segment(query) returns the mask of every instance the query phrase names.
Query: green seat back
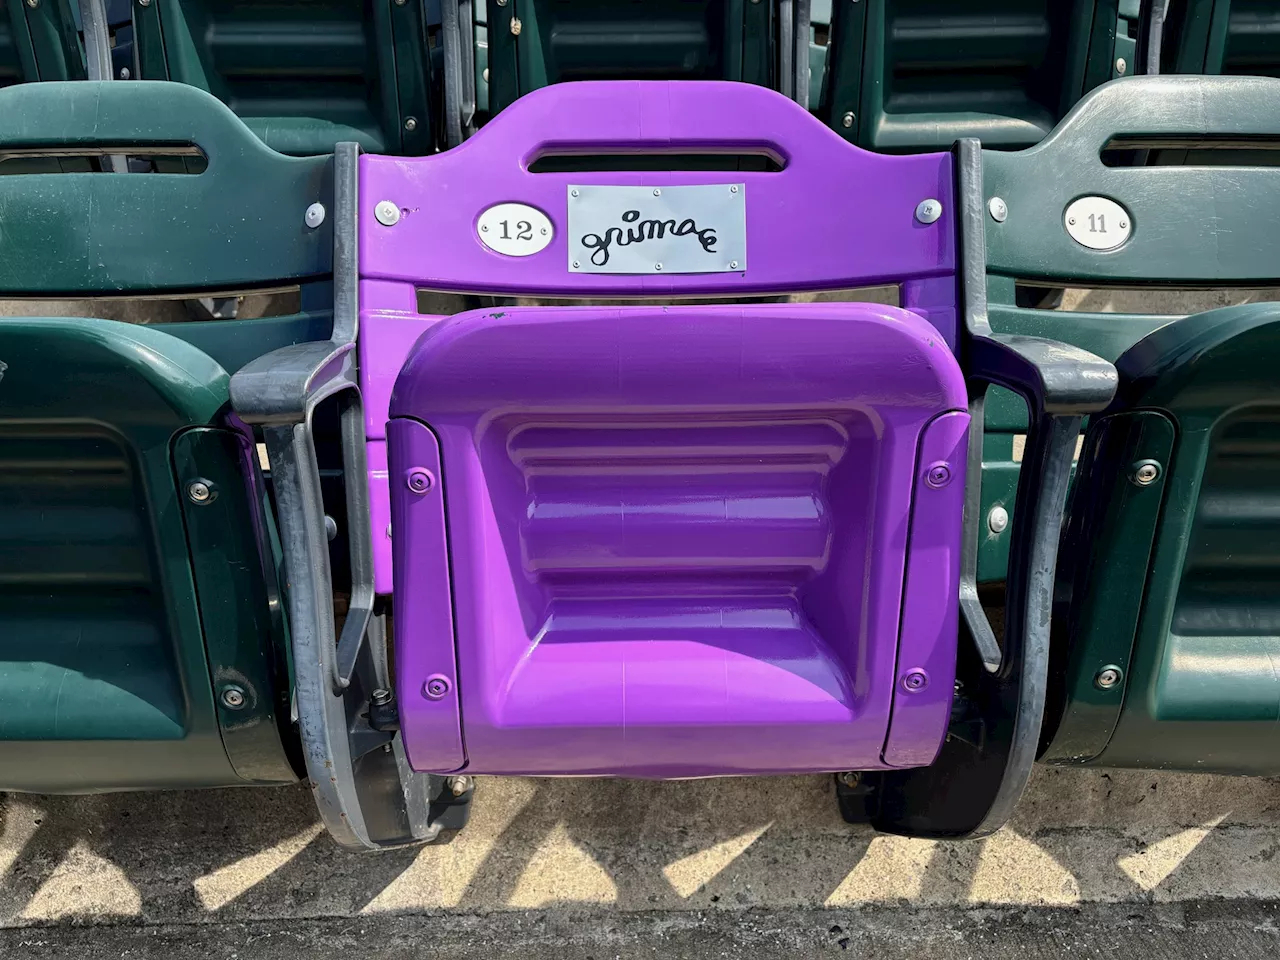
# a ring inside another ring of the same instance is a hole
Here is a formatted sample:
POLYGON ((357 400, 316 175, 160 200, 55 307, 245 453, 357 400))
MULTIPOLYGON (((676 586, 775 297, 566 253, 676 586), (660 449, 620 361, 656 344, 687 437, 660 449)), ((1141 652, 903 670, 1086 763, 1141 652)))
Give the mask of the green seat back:
MULTIPOLYGON (((1159 314, 1048 310, 1019 305, 1019 283, 1085 287, 1267 287, 1280 282, 1280 258, 1272 226, 1280 214, 1280 167, 1255 164, 1255 156, 1196 150, 1208 144, 1262 144, 1280 134, 1280 79, 1147 77, 1114 81, 1085 98, 1050 137, 1026 152, 984 152, 984 198, 1002 214, 986 216, 988 310, 993 328, 1005 332, 1056 336, 1118 363, 1122 385, 1114 405, 1089 427, 1069 512, 1076 545, 1060 557, 1060 621, 1054 644, 1060 699, 1046 723, 1057 734, 1047 756, 1063 760, 1196 768, 1194 757, 1206 762, 1215 738, 1233 736, 1214 713, 1231 709, 1201 647, 1178 647, 1176 619, 1205 615, 1196 635, 1208 639, 1233 633, 1265 645, 1267 628, 1255 635, 1259 583, 1269 578, 1266 543, 1276 540, 1264 512, 1246 509, 1224 524, 1220 513, 1238 494, 1247 501, 1266 481, 1265 449, 1272 414, 1240 413, 1268 403, 1262 372, 1280 368, 1274 331, 1276 308, 1262 304, 1182 318, 1159 314), (1068 206, 1084 197, 1105 197, 1123 208, 1104 228, 1128 230, 1128 240, 1109 250, 1092 249, 1068 235, 1068 206), (1169 728, 1162 743, 1149 726, 1112 759, 1102 750, 1123 706, 1125 716, 1189 720, 1169 728), (1141 459, 1155 459, 1171 479, 1143 487, 1129 479, 1141 459), (1084 736, 1070 720, 1101 700, 1111 718, 1084 736), (1115 417, 1135 418, 1147 425, 1138 440, 1116 440, 1115 417), (1255 369, 1228 383, 1244 343, 1260 354, 1255 369), (1118 665, 1127 682, 1095 687, 1099 669, 1118 665), (1201 550, 1185 544, 1195 516, 1205 523, 1201 550), (1202 693, 1199 740, 1186 709, 1202 693), (1198 158, 1191 166, 1164 162, 1171 148, 1198 158), (1182 546, 1156 563, 1152 545, 1175 543, 1182 546), (1177 665, 1168 684, 1149 671, 1169 662, 1177 665), (1205 441, 1192 455, 1192 420, 1205 441), (1239 577, 1249 567, 1261 581, 1239 577)), ((1002 580, 1010 532, 991 522, 997 507, 1009 512, 1019 464, 1015 451, 1026 421, 1023 406, 1008 394, 994 393, 987 403, 979 566, 982 580, 1002 580)), ((1260 760, 1256 740, 1233 757, 1219 753, 1220 769, 1241 770, 1260 760)), ((1240 688, 1254 711, 1267 697, 1240 688)), ((1225 644, 1218 652, 1228 664, 1241 650, 1225 644)), ((1269 694, 1273 721, 1280 699, 1269 694)))
POLYGON ((298 284, 304 310, 291 316, 146 326, 92 318, 0 317, 0 568, 0 789, 56 791, 284 782, 295 778, 289 696, 287 645, 271 519, 252 434, 229 415, 228 376, 249 360, 284 344, 328 338, 331 328, 331 225, 306 226, 305 210, 331 193, 331 158, 287 158, 268 149, 221 103, 199 90, 179 84, 88 82, 16 85, 0 93, 0 153, 201 152, 208 158, 201 173, 24 173, 0 177, 0 297, 148 297, 298 284))
POLYGON ((1107 80, 1132 70, 1138 22, 1138 0, 978 0, 959 4, 951 0, 864 0, 834 3, 819 112, 845 138, 871 149, 893 152, 945 150, 958 138, 975 137, 987 147, 1013 149, 1032 145, 1045 136, 1083 94, 1107 80))
POLYGON ((0 88, 21 81, 85 79, 86 75, 84 52, 78 35, 72 0, 45 0, 33 7, 21 0, 0 0, 0 88))
POLYGON ((1280 77, 1280 3, 1275 0, 1181 0, 1170 4, 1161 45, 1161 71, 1171 73, 1197 73, 1280 77))
POLYGON ((221 99, 272 149, 293 156, 330 154, 336 142, 353 140, 372 153, 423 154, 433 150, 436 109, 431 100, 430 70, 423 4, 378 0, 317 0, 305 4, 248 0, 158 0, 145 6, 134 4, 133 17, 141 78, 175 81, 197 86, 221 99))
POLYGON ((487 86, 488 108, 494 114, 525 93, 554 82, 590 79, 728 79, 769 85, 776 83, 775 48, 772 37, 777 27, 778 3, 748 0, 618 0, 606 4, 587 0, 531 0, 519 3, 488 0, 485 16, 489 78, 487 86))

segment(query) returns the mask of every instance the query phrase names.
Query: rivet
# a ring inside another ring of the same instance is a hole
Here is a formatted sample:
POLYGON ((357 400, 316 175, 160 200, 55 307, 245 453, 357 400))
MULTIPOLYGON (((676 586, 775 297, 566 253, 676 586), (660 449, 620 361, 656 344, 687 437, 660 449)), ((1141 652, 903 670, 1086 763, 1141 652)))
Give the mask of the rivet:
POLYGON ((1116 686, 1121 680, 1123 676, 1123 672, 1119 666, 1113 665, 1108 665, 1100 669, 1096 675, 1094 682, 1096 687, 1103 690, 1107 690, 1116 686))
POLYGON ((488 226, 486 225, 481 225, 481 232, 487 232, 488 230, 488 226))
POLYGON ((656 188, 653 191, 653 195, 658 198, 661 194, 661 190, 656 188))
POLYGON ((1127 221, 1121 220, 1119 224, 1120 229, 1127 229, 1128 225, 1127 221))
POLYGON ((935 199, 931 198, 921 201, 918 205, 915 211, 915 217, 921 224, 931 224, 937 221, 940 217, 942 213, 942 205, 935 199))
POLYGON ((26 5, 31 8, 36 8, 39 4, 39 0, 26 0, 26 5))
POLYGON ((417 126, 417 120, 413 117, 407 117, 404 123, 405 130, 411 132, 415 130, 417 126))
POLYGON ((930 466, 926 476, 926 481, 928 485, 935 488, 939 488, 946 485, 950 482, 952 474, 948 465, 944 463, 935 463, 930 466))
POLYGON ((406 472, 406 485, 411 492, 421 495, 430 490, 434 484, 434 478, 429 471, 421 467, 415 467, 406 472))
POLYGON ((483 69, 482 76, 484 82, 488 84, 490 77, 490 72, 488 67, 483 69))
POLYGON ((993 220, 997 222, 1005 222, 1008 212, 1006 203, 999 197, 992 197, 988 204, 988 209, 993 220))
POLYGON ((433 675, 427 679, 422 688, 423 695, 426 699, 433 700, 440 700, 448 694, 451 688, 450 680, 442 675, 433 675))
POLYGON ((540 234, 545 236, 548 232, 548 228, 541 228, 540 230, 540 234))
POLYGON ((734 194, 738 193, 739 189, 737 185, 730 185, 730 194, 734 194))
POLYGON ((395 0, 395 4, 401 6, 406 5, 404 4, 408 1, 406 0, 395 0))
POLYGON ((1131 475, 1131 481, 1137 486, 1147 486, 1155 482, 1160 477, 1160 465, 1154 460, 1145 460, 1134 463, 1131 475))
POLYGON ((730 261, 729 266, 731 270, 736 270, 738 267, 738 263, 735 259, 735 261, 730 261))
POLYGON ((323 224, 326 216, 326 211, 323 204, 316 202, 308 206, 304 216, 304 221, 308 227, 314 229, 323 224))
POLYGON ((572 266, 575 270, 576 269, 580 267, 580 262, 576 260, 572 262, 572 266))
POLYGON ((244 690, 238 686, 234 685, 229 685, 224 687, 221 693, 221 700, 224 705, 231 709, 240 709, 246 704, 246 698, 244 690))
POLYGON ((852 112, 846 112, 843 116, 841 121, 844 128, 850 128, 853 126, 855 119, 855 114, 852 112))
POLYGON ((497 4, 499 7, 503 7, 507 5, 507 0, 497 0, 497 4))
POLYGON ((997 505, 990 510, 988 517, 988 525, 991 532, 995 534, 1000 534, 1008 527, 1009 519, 1009 515, 1005 507, 997 505))
POLYGON ((386 528, 386 534, 387 538, 392 538, 392 527, 389 522, 386 528))
POLYGON ((126 66, 121 68, 119 74, 119 79, 124 80, 130 79, 131 75, 130 69, 126 66))
POLYGON ((1071 225, 1075 225, 1076 221, 1077 220, 1073 217, 1069 218, 1068 219, 1068 224, 1071 225))
POLYGON ((655 271, 661 271, 662 269, 662 265, 659 261, 659 263, 655 263, 654 267, 655 271))
POLYGON ((513 17, 510 23, 510 31, 512 35, 519 36, 522 30, 522 23, 518 17, 513 17))
POLYGON ((1121 75, 1125 74, 1127 70, 1127 61, 1123 58, 1117 58, 1115 64, 1116 72, 1121 75))
POLYGON ((570 195, 575 198, 579 196, 579 190, 575 189, 571 189, 570 195))
POLYGON ((189 499, 198 504, 207 504, 216 499, 216 487, 210 482, 202 479, 198 479, 188 483, 187 492, 189 499))
POLYGON ((902 682, 905 689, 911 692, 918 692, 925 689, 928 686, 929 680, 927 673, 922 670, 916 669, 908 672, 904 677, 902 682))
POLYGON ((378 203, 375 208, 375 216, 378 221, 385 226, 393 226, 400 220, 400 210, 397 205, 387 200, 383 200, 378 203))
POLYGON ((152 0, 139 0, 140 6, 145 7, 149 6, 152 0))

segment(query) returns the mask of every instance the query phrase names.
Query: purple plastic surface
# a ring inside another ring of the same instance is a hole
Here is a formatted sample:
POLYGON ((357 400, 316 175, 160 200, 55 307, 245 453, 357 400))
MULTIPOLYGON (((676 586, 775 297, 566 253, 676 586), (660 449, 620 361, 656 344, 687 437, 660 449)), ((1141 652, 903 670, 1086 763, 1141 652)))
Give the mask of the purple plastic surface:
POLYGON ((396 653, 402 730, 415 769, 454 771, 458 703, 422 692, 433 678, 458 695, 467 769, 476 773, 671 776, 861 769, 930 761, 941 740, 949 714, 967 414, 964 378, 938 331, 910 311, 868 303, 660 308, 521 308, 467 312, 434 325, 415 345, 393 391, 388 441, 395 538, 396 653), (432 490, 415 493, 407 478, 417 468, 433 471, 432 490), (905 585, 918 625, 900 640, 905 585), (899 671, 926 671, 927 689, 911 691, 899 671), (440 473, 426 442, 434 431, 440 445, 440 473), (442 494, 447 528, 430 506, 442 494))
POLYGON ((850 145, 792 101, 768 89, 750 84, 705 81, 557 83, 521 97, 460 147, 427 158, 362 156, 359 207, 360 270, 362 278, 404 282, 441 290, 552 296, 642 295, 651 297, 833 289, 889 283, 903 284, 903 306, 917 308, 954 344, 955 232, 950 155, 880 156, 850 145), (738 273, 627 276, 571 273, 567 270, 567 189, 570 184, 666 186, 741 182, 746 184, 748 270, 738 273), (639 153, 769 153, 785 164, 781 172, 593 171, 530 173, 529 164, 547 154, 639 153), (541 209, 554 224, 554 239, 542 252, 523 258, 502 256, 480 243, 475 224, 482 211, 499 202, 521 202, 541 209), (933 224, 920 224, 913 215, 918 203, 932 197, 942 204, 942 217, 933 224), (400 208, 398 223, 385 227, 373 212, 384 200, 400 208))

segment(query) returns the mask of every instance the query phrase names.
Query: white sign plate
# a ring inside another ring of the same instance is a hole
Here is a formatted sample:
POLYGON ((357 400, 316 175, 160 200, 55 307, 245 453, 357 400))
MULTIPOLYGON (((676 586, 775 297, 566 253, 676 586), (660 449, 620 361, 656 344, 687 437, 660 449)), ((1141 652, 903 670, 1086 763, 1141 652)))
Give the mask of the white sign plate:
POLYGON ((483 244, 498 253, 514 257, 526 257, 540 252, 550 244, 554 236, 554 228, 549 218, 537 208, 525 204, 508 202, 497 204, 486 209, 480 215, 476 224, 477 235, 483 244))
POLYGON ((1132 231, 1132 218, 1124 207, 1109 198, 1098 196, 1086 196, 1073 201, 1064 211, 1064 226, 1067 232, 1075 241, 1088 248, 1101 251, 1114 249, 1127 241, 1132 231))
POLYGON ((568 264, 570 272, 612 274, 698 274, 746 271, 746 184, 723 184, 657 187, 574 185, 568 186, 568 264))

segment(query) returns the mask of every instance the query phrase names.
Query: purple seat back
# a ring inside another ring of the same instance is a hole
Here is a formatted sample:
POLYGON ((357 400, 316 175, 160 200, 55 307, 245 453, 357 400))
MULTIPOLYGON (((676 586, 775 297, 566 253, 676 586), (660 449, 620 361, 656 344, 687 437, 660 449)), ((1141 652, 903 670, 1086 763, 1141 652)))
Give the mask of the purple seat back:
POLYGON ((879 157, 851 147, 787 99, 748 84, 627 82, 554 85, 518 101, 463 147, 429 159, 363 158, 360 196, 361 356, 374 485, 380 590, 393 584, 398 696, 406 748, 415 769, 445 772, 670 776, 882 768, 930 763, 946 729, 953 684, 967 418, 964 382, 954 355, 955 279, 950 157, 879 157), (695 184, 738 185, 746 205, 746 268, 722 273, 623 275, 572 271, 565 213, 574 185, 669 187, 695 184), (423 318, 415 310, 415 289, 585 297, 737 296, 883 284, 901 284, 903 307, 842 303, 657 307, 523 307, 423 318), (529 163, 546 153, 766 151, 784 164, 781 172, 528 172, 529 163), (544 251, 522 258, 500 256, 477 239, 477 217, 496 202, 528 203, 545 213, 556 234, 544 251), (914 210, 925 198, 939 201, 943 217, 924 224, 914 210), (397 215, 378 219, 377 204, 391 204, 397 215))

